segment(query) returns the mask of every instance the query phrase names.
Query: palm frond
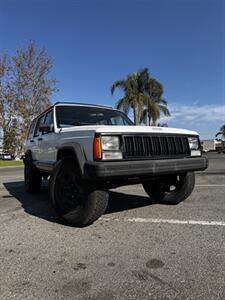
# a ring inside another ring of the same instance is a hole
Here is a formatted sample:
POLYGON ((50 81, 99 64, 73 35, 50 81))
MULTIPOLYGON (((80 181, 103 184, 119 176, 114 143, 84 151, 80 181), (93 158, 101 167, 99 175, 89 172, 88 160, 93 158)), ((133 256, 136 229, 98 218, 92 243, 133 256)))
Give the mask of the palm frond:
POLYGON ((216 135, 216 137, 223 134, 221 133, 223 132, 219 132, 217 133, 216 133, 215 137, 216 135))
POLYGON ((161 98, 156 98, 158 99, 154 99, 155 102, 159 104, 167 106, 167 101, 166 100, 161 98))
POLYGON ((125 89, 126 85, 126 81, 124 80, 120 80, 116 81, 112 84, 111 89, 111 95, 113 95, 116 88, 120 88, 125 89))
POLYGON ((225 134, 225 124, 221 126, 220 131, 224 134, 225 134))
POLYGON ((123 98, 122 98, 119 100, 118 101, 116 104, 116 109, 118 109, 122 111, 126 114, 128 115, 130 110, 131 105, 129 99, 125 97, 123 98))
POLYGON ((148 112, 151 117, 153 124, 155 124, 155 123, 160 116, 160 110, 157 104, 152 100, 148 103, 148 112))
POLYGON ((160 112, 161 112, 166 116, 170 116, 170 112, 168 108, 164 105, 158 105, 158 106, 160 110, 160 112))

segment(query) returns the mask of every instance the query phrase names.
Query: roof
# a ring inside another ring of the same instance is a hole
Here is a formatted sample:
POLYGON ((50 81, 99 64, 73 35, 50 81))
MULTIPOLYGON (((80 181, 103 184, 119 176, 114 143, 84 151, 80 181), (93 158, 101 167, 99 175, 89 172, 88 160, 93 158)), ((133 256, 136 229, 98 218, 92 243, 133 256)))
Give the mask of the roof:
POLYGON ((84 106, 97 107, 109 109, 114 109, 113 107, 104 105, 91 104, 87 103, 71 102, 56 102, 53 106, 67 105, 84 106))

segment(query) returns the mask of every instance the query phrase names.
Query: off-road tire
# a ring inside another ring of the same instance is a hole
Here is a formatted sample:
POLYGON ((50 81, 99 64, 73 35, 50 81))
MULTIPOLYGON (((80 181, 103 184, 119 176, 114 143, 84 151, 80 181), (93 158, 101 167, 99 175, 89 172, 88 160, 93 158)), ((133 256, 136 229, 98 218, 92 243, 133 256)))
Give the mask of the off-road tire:
POLYGON ((29 159, 30 158, 25 158, 24 163, 24 179, 25 191, 29 193, 38 193, 40 190, 42 183, 42 177, 39 171, 34 168, 31 163, 29 159))
POLYGON ((149 195, 150 199, 156 202, 168 204, 177 204, 183 201, 189 197, 193 190, 195 185, 195 176, 194 172, 190 172, 183 174, 179 175, 180 177, 180 182, 176 188, 172 191, 168 191, 165 188, 163 181, 157 180, 158 181, 147 182, 143 183, 143 185, 145 192, 149 195))
POLYGON ((70 225, 77 226, 85 226, 90 224, 97 220, 105 211, 107 207, 108 203, 108 192, 106 191, 96 189, 85 184, 81 177, 81 173, 76 161, 73 157, 68 157, 58 161, 51 176, 49 186, 49 190, 52 203, 57 213, 61 219, 65 222, 70 225), (72 188, 70 189, 66 190, 66 181, 64 184, 64 180, 68 177, 68 182, 72 180, 71 184, 67 186, 72 188))

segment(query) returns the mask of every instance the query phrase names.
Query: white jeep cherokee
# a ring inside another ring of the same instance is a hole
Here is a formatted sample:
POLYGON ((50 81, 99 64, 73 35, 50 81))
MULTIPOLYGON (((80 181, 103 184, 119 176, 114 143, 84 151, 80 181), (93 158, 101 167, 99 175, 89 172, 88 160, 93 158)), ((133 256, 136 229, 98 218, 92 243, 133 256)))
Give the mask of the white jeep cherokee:
POLYGON ((47 178, 50 174, 49 187, 50 195, 54 208, 63 219, 71 224, 82 226, 92 223, 103 214, 107 206, 109 189, 125 185, 141 183, 152 201, 176 204, 186 199, 193 190, 195 182, 195 176, 193 171, 205 170, 207 166, 207 159, 201 156, 199 137, 197 132, 179 129, 155 127, 135 126, 129 118, 120 111, 103 106, 69 103, 57 103, 32 121, 26 143, 26 150, 24 162, 25 166, 25 187, 27 192, 36 192, 40 190, 42 178, 47 178))

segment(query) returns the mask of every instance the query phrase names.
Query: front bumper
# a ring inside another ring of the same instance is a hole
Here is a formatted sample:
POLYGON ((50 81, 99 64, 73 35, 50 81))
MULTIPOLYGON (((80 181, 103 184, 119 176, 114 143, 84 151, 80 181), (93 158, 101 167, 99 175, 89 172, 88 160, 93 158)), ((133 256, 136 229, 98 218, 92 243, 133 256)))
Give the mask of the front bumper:
POLYGON ((208 161, 206 157, 197 157, 195 158, 168 159, 154 160, 128 161, 104 162, 86 162, 84 166, 84 177, 89 180, 94 180, 113 179, 126 176, 130 178, 135 177, 149 177, 165 175, 183 173, 191 171, 201 171, 205 170, 208 166, 208 161))

